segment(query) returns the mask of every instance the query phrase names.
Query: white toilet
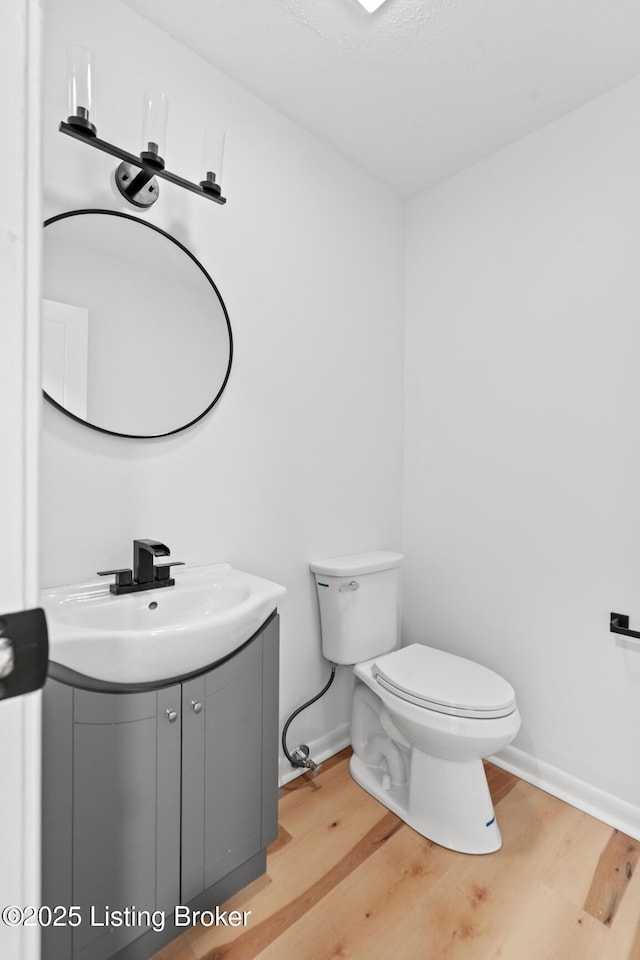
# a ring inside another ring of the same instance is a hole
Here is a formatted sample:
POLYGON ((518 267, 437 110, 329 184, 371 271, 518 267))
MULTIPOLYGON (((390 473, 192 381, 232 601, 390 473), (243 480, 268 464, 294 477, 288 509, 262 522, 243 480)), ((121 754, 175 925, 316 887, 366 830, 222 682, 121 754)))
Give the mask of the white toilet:
POLYGON ((354 664, 355 684, 351 728, 352 756, 349 769, 356 782, 425 837, 441 845, 463 853, 482 854, 497 851, 502 843, 481 759, 498 751, 513 740, 521 724, 511 684, 494 672, 474 662, 419 643, 399 649, 398 586, 402 554, 380 551, 314 561, 309 565, 315 576, 320 608, 323 655, 336 664, 354 664))

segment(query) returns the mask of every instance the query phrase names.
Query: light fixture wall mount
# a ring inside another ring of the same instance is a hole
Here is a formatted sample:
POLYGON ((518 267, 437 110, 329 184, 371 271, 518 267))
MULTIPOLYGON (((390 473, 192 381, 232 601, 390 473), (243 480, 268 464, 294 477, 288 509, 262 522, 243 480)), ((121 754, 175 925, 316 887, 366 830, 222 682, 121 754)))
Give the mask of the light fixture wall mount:
POLYGON ((128 202, 140 208, 147 208, 153 205, 159 196, 159 185, 157 177, 138 165, 127 161, 122 161, 115 170, 114 181, 120 193, 128 202))

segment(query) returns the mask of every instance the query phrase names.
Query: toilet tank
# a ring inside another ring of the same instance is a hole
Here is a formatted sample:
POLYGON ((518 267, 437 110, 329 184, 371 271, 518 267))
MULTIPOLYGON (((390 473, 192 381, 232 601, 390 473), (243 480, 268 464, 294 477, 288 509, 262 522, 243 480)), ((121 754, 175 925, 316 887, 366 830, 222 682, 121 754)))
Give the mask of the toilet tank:
POLYGON ((402 554, 386 551, 374 551, 313 561, 309 565, 315 577, 320 613, 323 656, 331 661, 340 664, 354 664, 397 648, 399 641, 399 613, 398 602, 399 572, 402 554))

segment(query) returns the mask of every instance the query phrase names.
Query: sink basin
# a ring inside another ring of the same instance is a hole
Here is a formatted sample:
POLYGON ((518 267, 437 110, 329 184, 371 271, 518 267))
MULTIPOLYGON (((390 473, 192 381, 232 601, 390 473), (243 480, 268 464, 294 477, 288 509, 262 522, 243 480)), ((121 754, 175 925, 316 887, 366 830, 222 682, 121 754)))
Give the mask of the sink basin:
POLYGON ((175 586, 118 596, 111 594, 103 581, 43 590, 42 603, 48 619, 51 660, 86 676, 113 683, 143 683, 166 680, 199 670, 226 657, 250 638, 285 596, 285 588, 275 583, 232 568, 230 564, 220 563, 175 570, 175 586))

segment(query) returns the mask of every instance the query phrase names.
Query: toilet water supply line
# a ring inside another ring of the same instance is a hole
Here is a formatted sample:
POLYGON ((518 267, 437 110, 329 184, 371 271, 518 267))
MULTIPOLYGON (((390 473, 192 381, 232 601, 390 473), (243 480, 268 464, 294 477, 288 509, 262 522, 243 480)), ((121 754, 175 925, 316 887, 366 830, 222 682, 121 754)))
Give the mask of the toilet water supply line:
POLYGON ((286 737, 289 726, 296 716, 318 700, 328 691, 332 684, 335 676, 336 666, 335 662, 330 662, 331 668, 331 673, 328 681, 319 693, 299 707, 290 715, 284 726, 282 734, 282 742, 283 752, 293 768, 307 768, 313 772, 317 770, 319 766, 309 756, 309 748, 306 744, 302 744, 290 755, 286 742, 286 737))

